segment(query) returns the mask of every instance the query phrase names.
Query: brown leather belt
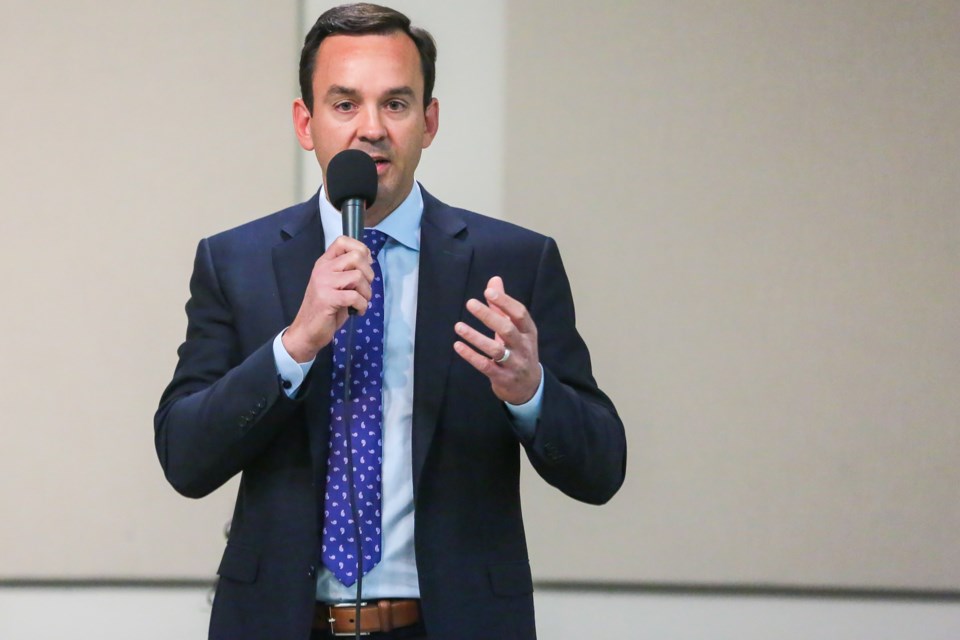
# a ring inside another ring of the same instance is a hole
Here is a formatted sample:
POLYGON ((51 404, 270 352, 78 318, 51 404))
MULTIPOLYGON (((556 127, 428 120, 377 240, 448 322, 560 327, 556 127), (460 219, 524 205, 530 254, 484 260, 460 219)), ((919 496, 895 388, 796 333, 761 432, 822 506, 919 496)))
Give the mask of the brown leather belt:
MULTIPOLYGON (((360 624, 360 634, 368 634, 378 632, 385 632, 415 624, 420 620, 419 600, 411 599, 402 600, 383 600, 361 603, 360 624)), ((333 605, 317 602, 315 609, 313 628, 327 630, 337 636, 355 636, 355 603, 346 603, 333 605)))

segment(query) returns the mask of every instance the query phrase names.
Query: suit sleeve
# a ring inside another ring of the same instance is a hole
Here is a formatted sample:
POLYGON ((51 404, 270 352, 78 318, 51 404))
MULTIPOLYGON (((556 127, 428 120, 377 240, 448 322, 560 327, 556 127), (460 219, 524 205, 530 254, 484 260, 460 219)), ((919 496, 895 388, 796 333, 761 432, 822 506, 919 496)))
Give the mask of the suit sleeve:
POLYGON ((222 485, 259 454, 285 425, 299 403, 285 395, 279 385, 271 340, 243 358, 231 308, 220 287, 208 240, 202 240, 198 246, 190 288, 191 295, 186 307, 188 325, 186 338, 178 351, 179 360, 172 380, 164 392, 154 419, 156 450, 166 478, 177 491, 189 497, 203 497, 222 485))
POLYGON ((543 249, 530 305, 530 312, 538 328, 539 353, 544 375, 543 401, 540 419, 533 439, 524 445, 532 465, 545 480, 571 497, 592 504, 606 503, 624 482, 626 464, 626 441, 624 427, 611 401, 597 386, 592 374, 589 351, 576 329, 574 307, 569 283, 555 242, 548 238, 543 249))

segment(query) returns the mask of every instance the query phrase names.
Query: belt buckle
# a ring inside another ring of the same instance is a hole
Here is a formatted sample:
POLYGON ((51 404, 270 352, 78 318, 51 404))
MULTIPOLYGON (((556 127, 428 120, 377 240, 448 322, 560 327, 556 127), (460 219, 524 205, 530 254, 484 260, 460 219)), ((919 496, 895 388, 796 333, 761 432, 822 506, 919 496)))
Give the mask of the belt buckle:
MULTIPOLYGON (((332 616, 327 619, 330 625, 330 634, 336 637, 347 637, 356 636, 356 631, 340 632, 336 632, 334 625, 336 620, 332 616)), ((350 609, 356 609, 356 602, 347 602, 345 603, 338 603, 330 605, 331 609, 335 608, 350 609)), ((363 636, 367 636, 371 635, 371 632, 367 631, 361 631, 359 635, 363 636)), ((367 601, 360 603, 361 608, 368 605, 367 601)), ((355 622, 358 627, 361 624, 358 618, 355 622)))

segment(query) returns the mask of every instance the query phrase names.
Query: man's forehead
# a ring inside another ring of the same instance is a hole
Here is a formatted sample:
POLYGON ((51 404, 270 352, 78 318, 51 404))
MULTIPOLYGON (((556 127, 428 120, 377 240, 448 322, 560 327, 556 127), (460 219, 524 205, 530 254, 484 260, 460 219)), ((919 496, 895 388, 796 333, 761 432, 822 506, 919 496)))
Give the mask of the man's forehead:
POLYGON ((398 31, 385 34, 336 34, 326 37, 321 43, 317 51, 316 58, 317 68, 322 64, 328 66, 350 64, 354 59, 363 57, 383 59, 383 61, 394 60, 398 63, 414 62, 419 69, 420 58, 416 45, 412 39, 403 32, 398 31))
POLYGON ((410 87, 416 92, 422 92, 424 82, 419 53, 413 40, 401 31, 385 34, 354 35, 338 34, 329 36, 323 40, 316 54, 314 81, 316 88, 325 93, 334 86, 353 90, 368 89, 370 84, 382 84, 376 91, 381 92, 403 87, 410 87))

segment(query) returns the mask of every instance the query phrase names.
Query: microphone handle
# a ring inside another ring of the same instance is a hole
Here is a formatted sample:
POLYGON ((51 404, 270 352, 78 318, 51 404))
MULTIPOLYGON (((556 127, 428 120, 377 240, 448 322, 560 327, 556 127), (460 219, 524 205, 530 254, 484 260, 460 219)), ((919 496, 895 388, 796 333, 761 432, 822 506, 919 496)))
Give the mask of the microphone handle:
MULTIPOLYGON (((363 222, 365 207, 365 202, 363 198, 349 198, 344 201, 341 207, 343 234, 356 240, 363 241, 363 222)), ((349 315, 353 316, 357 314, 357 310, 351 306, 348 311, 349 315)))
POLYGON ((348 198, 342 204, 341 209, 343 228, 343 235, 353 238, 362 242, 363 240, 363 219, 365 207, 365 201, 361 198, 348 198))

